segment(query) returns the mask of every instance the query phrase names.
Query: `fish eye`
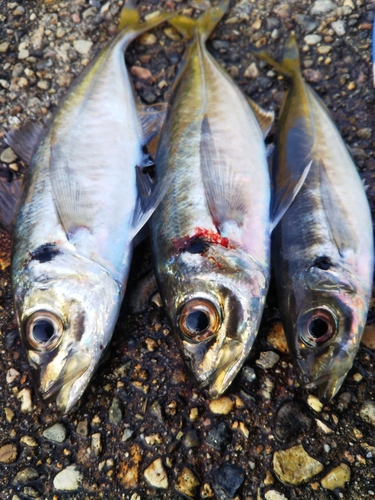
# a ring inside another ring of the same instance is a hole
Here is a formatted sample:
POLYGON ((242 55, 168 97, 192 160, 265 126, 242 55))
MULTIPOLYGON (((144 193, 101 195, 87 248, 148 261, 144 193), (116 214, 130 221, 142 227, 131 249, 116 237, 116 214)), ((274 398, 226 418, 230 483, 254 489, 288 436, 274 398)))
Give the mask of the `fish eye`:
POLYGON ((26 337, 30 347, 36 350, 50 350, 56 346, 61 338, 63 330, 63 325, 61 319, 54 314, 47 311, 38 311, 31 315, 26 322, 26 337))
POLYGON ((318 268, 322 270, 329 270, 332 265, 331 259, 329 257, 325 256, 321 256, 316 258, 313 264, 313 266, 318 268))
POLYGON ((183 335, 189 340, 197 342, 208 339, 216 333, 220 325, 220 316, 217 306, 208 300, 199 298, 201 299, 193 299, 187 302, 182 306, 180 314, 178 318, 179 327, 183 335))
POLYGON ((323 308, 319 308, 308 312, 303 316, 300 333, 300 337, 305 344, 309 346, 317 346, 321 345, 333 337, 337 329, 337 321, 333 314, 329 311, 323 308))

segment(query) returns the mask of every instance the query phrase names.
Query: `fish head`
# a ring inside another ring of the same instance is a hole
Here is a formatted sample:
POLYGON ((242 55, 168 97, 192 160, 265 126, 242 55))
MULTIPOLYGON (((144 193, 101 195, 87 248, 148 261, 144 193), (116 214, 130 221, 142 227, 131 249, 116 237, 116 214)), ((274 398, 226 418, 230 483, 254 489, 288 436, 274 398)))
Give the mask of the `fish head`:
POLYGON ((311 267, 301 280, 302 285, 299 289, 299 296, 296 300, 296 311, 290 315, 290 319, 285 318, 287 327, 287 335, 295 364, 297 375, 302 385, 308 388, 318 387, 319 399, 326 404, 336 395, 353 363, 356 354, 358 350, 367 315, 369 296, 359 281, 344 266, 336 265, 330 265, 329 269, 320 269, 315 266, 311 267))
POLYGON ((169 278, 162 288, 167 313, 175 334, 180 352, 196 386, 200 389, 206 388, 213 398, 220 396, 229 386, 239 371, 248 355, 257 334, 264 306, 269 281, 268 269, 255 262, 249 255, 238 249, 223 248, 219 245, 204 244, 200 252, 193 251, 192 247, 173 258, 169 265, 169 278))
POLYGON ((46 402, 55 401, 58 410, 63 414, 68 413, 82 395, 96 369, 113 332, 121 300, 118 285, 103 268, 74 254, 56 250, 50 252, 49 261, 42 258, 31 258, 20 273, 13 273, 13 286, 17 319, 23 345, 30 364, 34 384, 41 399, 46 402))

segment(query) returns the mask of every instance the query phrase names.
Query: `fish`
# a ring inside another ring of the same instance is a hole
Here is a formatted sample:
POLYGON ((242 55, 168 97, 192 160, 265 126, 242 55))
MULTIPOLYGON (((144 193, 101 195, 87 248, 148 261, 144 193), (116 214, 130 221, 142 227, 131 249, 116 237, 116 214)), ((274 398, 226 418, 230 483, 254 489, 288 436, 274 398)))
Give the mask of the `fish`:
POLYGON ((308 168, 308 173, 299 191, 273 232, 272 239, 272 259, 281 317, 297 376, 302 386, 311 389, 317 387, 320 401, 327 403, 336 395, 353 363, 365 325, 371 295, 374 257, 372 220, 369 205, 362 182, 347 147, 322 100, 304 80, 301 73, 298 44, 293 36, 285 46, 282 61, 278 62, 264 51, 254 53, 285 76, 289 84, 279 115, 274 161, 272 168, 273 207, 277 207, 287 191, 291 180, 308 168))
POLYGON ((122 12, 117 34, 88 66, 74 83, 48 127, 40 130, 31 125, 8 133, 7 141, 20 157, 29 164, 22 198, 14 227, 11 273, 16 316, 21 338, 38 394, 43 402, 55 402, 58 411, 65 414, 73 408, 87 387, 110 341, 125 291, 135 238, 150 216, 163 193, 157 190, 143 168, 149 166, 150 161, 143 148, 158 123, 157 112, 145 117, 143 130, 131 82, 124 61, 124 52, 131 41, 144 32, 165 21, 172 14, 162 13, 142 23, 136 9, 128 2, 122 12))
POLYGON ((209 53, 205 45, 206 40, 225 13, 229 2, 222 0, 195 20, 179 15, 168 21, 189 40, 190 44, 172 90, 166 118, 161 131, 155 160, 157 167, 156 182, 162 182, 167 175, 173 175, 173 183, 164 196, 149 222, 155 272, 162 301, 181 355, 193 381, 199 389, 205 388, 213 399, 220 396, 229 386, 239 371, 248 355, 258 332, 270 279, 270 182, 264 138, 273 122, 275 114, 263 110, 245 96, 209 53))

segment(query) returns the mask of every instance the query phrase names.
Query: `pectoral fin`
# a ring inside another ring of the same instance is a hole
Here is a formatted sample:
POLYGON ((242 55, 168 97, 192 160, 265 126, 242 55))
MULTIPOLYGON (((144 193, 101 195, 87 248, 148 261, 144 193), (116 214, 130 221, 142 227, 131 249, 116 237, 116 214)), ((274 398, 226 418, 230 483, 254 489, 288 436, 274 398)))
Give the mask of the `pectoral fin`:
POLYGON ((0 226, 4 228, 10 235, 13 230, 13 226, 17 210, 23 191, 23 180, 15 178, 11 179, 0 177, 0 226))
POLYGON ((138 105, 138 111, 140 118, 142 126, 143 134, 143 143, 147 144, 154 138, 158 135, 163 124, 167 111, 168 107, 168 103, 161 103, 156 105, 150 106, 138 105))
POLYGON ((44 127, 38 123, 28 122, 23 127, 14 129, 8 132, 5 139, 7 144, 11 147, 18 157, 27 164, 30 164, 31 159, 39 143, 44 131, 44 127))
POLYGON ((263 137, 266 138, 274 122, 275 118, 275 113, 272 111, 267 111, 257 104, 251 99, 247 97, 248 102, 253 111, 256 116, 260 126, 263 133, 263 137))

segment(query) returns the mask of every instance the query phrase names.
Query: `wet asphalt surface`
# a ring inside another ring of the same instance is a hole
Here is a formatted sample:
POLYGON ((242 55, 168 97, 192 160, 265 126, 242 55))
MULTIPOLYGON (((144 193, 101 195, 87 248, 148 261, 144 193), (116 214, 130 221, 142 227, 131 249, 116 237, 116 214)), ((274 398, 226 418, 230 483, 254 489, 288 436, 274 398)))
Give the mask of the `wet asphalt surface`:
MULTIPOLYGON (((375 496, 375 423, 370 411, 375 400, 374 377, 374 352, 370 341, 361 347, 353 367, 334 401, 320 409, 309 391, 299 388, 285 344, 272 283, 259 335, 248 361, 224 398, 216 405, 192 386, 176 348, 159 299, 151 281, 152 263, 149 240, 142 243, 136 251, 124 303, 108 354, 77 408, 66 416, 57 415, 53 405, 46 407, 37 398, 16 328, 10 286, 11 236, 1 231, 0 235, 0 499, 126 498, 131 500, 192 498, 237 499, 366 499, 375 496), (310 474, 308 464, 280 456, 280 452, 301 445, 309 457, 323 464, 310 474), (280 458, 284 472, 289 466, 301 472, 301 484, 291 484, 275 464, 280 458), (324 479, 339 465, 348 474, 329 489, 324 479), (68 481, 62 484, 56 478, 64 470, 68 481), (45 433, 57 422, 59 432, 45 433)), ((375 9, 374 1, 246 1, 231 3, 231 9, 208 43, 209 49, 242 89, 262 106, 278 111, 286 83, 250 53, 250 46, 270 45, 273 53, 277 52, 294 29, 301 48, 304 76, 325 101, 357 163, 361 177, 366 181, 371 210, 375 212, 374 95, 371 78, 371 27, 375 9), (327 12, 311 12, 315 4, 332 6, 327 12)), ((121 2, 43 1, 0 2, 0 155, 5 149, 4 132, 29 120, 48 121, 71 81, 114 33, 121 2), (77 40, 91 41, 93 45, 77 44, 77 40)), ((138 94, 145 104, 166 101, 186 45, 175 32, 165 25, 132 44, 125 57, 138 94)), ((162 8, 187 8, 186 14, 194 15, 209 2, 143 2, 140 8, 143 14, 162 8)), ((27 168, 19 159, 8 160, 1 165, 21 177, 27 168)), ((367 333, 374 331, 375 311, 373 302, 370 308, 367 333)), ((274 126, 267 141, 271 142, 276 131, 274 126)))

